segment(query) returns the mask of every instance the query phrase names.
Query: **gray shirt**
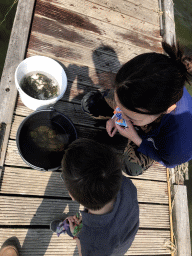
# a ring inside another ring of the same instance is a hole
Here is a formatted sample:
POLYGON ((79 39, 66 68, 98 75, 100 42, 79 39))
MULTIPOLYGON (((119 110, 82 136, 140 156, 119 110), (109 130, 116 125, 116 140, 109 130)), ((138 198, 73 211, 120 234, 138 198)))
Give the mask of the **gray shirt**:
POLYGON ((82 217, 83 227, 81 231, 78 236, 80 240, 81 246, 81 251, 83 256, 99 256, 118 255, 122 255, 128 250, 131 245, 138 230, 139 226, 139 208, 137 198, 137 191, 131 180, 127 177, 123 176, 121 188, 118 194, 112 211, 109 213, 102 215, 96 215, 88 213, 87 210, 81 211, 82 217))

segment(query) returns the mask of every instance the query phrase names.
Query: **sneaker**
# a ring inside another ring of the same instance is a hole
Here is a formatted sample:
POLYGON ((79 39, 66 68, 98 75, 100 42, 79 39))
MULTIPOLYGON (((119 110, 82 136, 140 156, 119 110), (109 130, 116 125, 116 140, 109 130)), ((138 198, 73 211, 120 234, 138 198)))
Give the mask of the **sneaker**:
POLYGON ((57 219, 55 220, 53 220, 50 224, 50 228, 54 234, 55 232, 59 238, 60 233, 61 234, 65 234, 69 228, 69 224, 67 220, 61 221, 63 220, 57 219))
POLYGON ((56 231, 58 226, 60 226, 58 225, 62 223, 62 220, 58 219, 57 220, 53 220, 50 224, 50 229, 51 229, 53 233, 58 233, 56 231))
POLYGON ((104 98, 107 94, 109 90, 106 90, 102 92, 98 91, 93 91, 86 94, 83 98, 81 102, 81 104, 82 110, 93 118, 96 119, 101 119, 106 120, 110 119, 113 115, 113 110, 107 103, 104 98))

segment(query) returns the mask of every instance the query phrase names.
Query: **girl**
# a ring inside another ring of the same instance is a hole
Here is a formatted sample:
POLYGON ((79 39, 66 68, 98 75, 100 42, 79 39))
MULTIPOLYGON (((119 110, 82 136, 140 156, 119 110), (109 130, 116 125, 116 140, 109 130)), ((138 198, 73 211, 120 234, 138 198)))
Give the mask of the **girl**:
MULTIPOLYGON (((101 112, 105 105, 107 110, 108 106, 106 102, 112 102, 112 94, 114 99, 112 107, 116 109, 117 105, 123 118, 127 123, 127 127, 123 127, 117 124, 117 117, 115 116, 107 121, 106 128, 108 135, 112 137, 118 132, 129 140, 123 156, 123 168, 126 173, 130 175, 138 175, 148 168, 156 161, 167 167, 171 168, 189 161, 192 157, 192 98, 184 86, 185 82, 189 82, 189 74, 191 66, 191 58, 184 56, 182 51, 178 45, 172 47, 165 43, 162 43, 163 48, 167 55, 156 53, 145 53, 137 56, 122 66, 118 72, 115 79, 115 88, 113 95, 112 91, 90 93, 83 98, 82 103, 82 107, 85 112, 95 117, 102 116, 102 113, 96 113, 96 109, 101 112), (103 105, 100 111, 99 105, 103 105)), ((105 110, 105 117, 108 115, 105 110)))

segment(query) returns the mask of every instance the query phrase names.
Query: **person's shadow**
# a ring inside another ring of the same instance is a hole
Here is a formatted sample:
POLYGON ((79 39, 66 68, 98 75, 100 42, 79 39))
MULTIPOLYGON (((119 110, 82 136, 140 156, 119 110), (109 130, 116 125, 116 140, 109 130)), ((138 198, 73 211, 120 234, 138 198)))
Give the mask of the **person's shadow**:
MULTIPOLYGON (((67 68, 61 63, 67 75, 68 80, 67 89, 62 100, 62 101, 80 104, 82 99, 86 93, 100 89, 105 90, 110 89, 111 93, 109 94, 112 95, 114 90, 115 84, 114 82, 116 74, 121 66, 117 55, 115 51, 112 47, 106 45, 102 45, 93 51, 92 58, 95 68, 91 72, 87 66, 69 65, 67 68)), ((118 134, 112 138, 108 135, 105 128, 106 120, 95 120, 90 117, 81 110, 80 109, 81 115, 78 120, 74 119, 72 115, 71 118, 73 122, 83 123, 79 120, 85 120, 87 125, 90 124, 96 128, 92 133, 87 132, 86 136, 89 138, 94 139, 101 143, 103 143, 113 147, 118 150, 120 149, 123 150, 127 143, 127 139, 118 134)), ((60 100, 55 106, 56 107, 62 104, 60 100)), ((80 137, 82 132, 79 132, 80 137)), ((84 136, 85 132, 81 135, 84 136)), ((107 100, 110 101, 110 99, 107 100)))
MULTIPOLYGON (((21 252, 23 255, 34 254, 39 256, 43 256, 47 250, 48 247, 53 234, 49 226, 52 220, 57 219, 64 220, 68 216, 74 215, 75 213, 79 211, 79 204, 71 200, 65 187, 64 183, 60 177, 61 172, 57 171, 56 172, 52 172, 46 187, 43 200, 42 201, 30 223, 30 228, 29 228, 22 247, 21 252)), ((61 234, 59 239, 61 238, 62 243, 65 243, 66 238, 67 234, 61 234)), ((42 179, 44 178, 44 173, 39 170, 39 178, 42 179)), ((78 255, 77 252, 77 248, 74 249, 74 255, 78 255)), ((33 172, 33 170, 30 171, 33 172)))
POLYGON ((115 76, 121 65, 119 61, 116 53, 112 47, 103 45, 93 51, 92 56, 93 61, 95 68, 90 70, 87 66, 78 66, 74 64, 70 64, 67 68, 61 63, 60 63, 63 67, 67 75, 68 80, 67 89, 63 98, 66 101, 79 103, 85 94, 90 91, 100 89, 114 89, 115 76))
MULTIPOLYGON (((31 250, 25 254, 31 253, 39 256, 43 256, 46 252, 53 234, 49 227, 50 222, 55 219, 65 219, 66 215, 62 213, 66 208, 69 209, 68 216, 76 213, 79 209, 79 204, 69 200, 69 197, 64 184, 60 177, 60 172, 52 172, 45 191, 45 196, 31 221, 30 226, 31 227, 28 231, 22 247, 23 254, 27 250, 31 250), (60 197, 52 192, 57 190, 62 191, 60 197), (34 249, 34 239, 37 239, 37 245, 34 249), (44 214, 45 218, 41 218, 44 214), (35 231, 36 236, 33 235, 35 231)), ((57 110, 57 105, 73 103, 80 105, 81 100, 86 93, 92 90, 95 90, 99 88, 104 89, 114 89, 114 78, 120 66, 117 55, 111 47, 107 46, 102 46, 93 51, 92 57, 95 67, 92 77, 89 76, 89 68, 85 66, 78 66, 71 63, 67 68, 61 63, 67 75, 68 82, 66 91, 61 101, 57 104, 54 105, 57 110)), ((113 138, 109 137, 105 129, 105 122, 93 120, 85 115, 87 114, 83 113, 81 114, 91 122, 94 122, 96 128, 93 133, 86 134, 86 127, 83 128, 84 132, 80 133, 77 127, 78 137, 88 137, 96 140, 101 143, 106 144, 118 150, 123 149, 127 143, 126 139, 119 135, 114 136, 113 138)), ((78 255, 78 251, 76 247, 72 255, 78 255)), ((73 112, 70 118, 73 122, 73 112)), ((40 173, 40 178, 43 178, 43 174, 40 173)), ((62 241, 65 243, 65 236, 62 241)), ((64 109, 62 113, 66 114, 64 109)))

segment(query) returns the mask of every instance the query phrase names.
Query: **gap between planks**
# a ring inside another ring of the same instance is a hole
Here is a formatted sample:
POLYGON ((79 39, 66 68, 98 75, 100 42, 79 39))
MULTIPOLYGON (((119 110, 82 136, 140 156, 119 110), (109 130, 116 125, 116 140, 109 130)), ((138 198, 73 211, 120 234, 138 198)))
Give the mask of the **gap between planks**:
MULTIPOLYGON (((42 255, 49 256, 56 255, 68 255, 72 256, 75 249, 76 244, 74 240, 68 236, 60 236, 59 238, 49 230, 45 229, 44 230, 38 229, 30 229, 32 230, 24 229, 10 229, 0 228, 0 240, 2 244, 8 237, 16 236, 19 240, 22 247, 22 256, 27 256, 32 254, 35 255, 42 255)), ((156 231, 148 230, 139 230, 131 247, 125 255, 170 255, 170 250, 165 246, 165 242, 170 239, 170 231, 164 231, 154 230, 156 231)))
MULTIPOLYGON (((8 197, 1 195, 0 198, 1 211, 0 214, 0 225, 33 225, 49 225, 52 220, 62 217, 63 220, 67 216, 74 215, 77 211, 81 210, 82 211, 84 207, 75 202, 67 200, 55 199, 46 199, 21 197, 11 196, 13 197, 8 197)), ((170 229, 169 218, 169 210, 167 205, 157 205, 139 204, 140 214, 140 228, 144 228, 153 229, 151 228, 160 229, 170 229)))
MULTIPOLYGON (((32 169, 26 169, 6 167, 4 171, 1 188, 1 193, 12 194, 17 194, 45 196, 64 197, 68 197, 68 193, 63 182, 60 177, 60 173, 56 172, 48 173, 44 173, 40 171, 30 170, 32 169)), ((164 204, 168 205, 167 182, 161 182, 146 180, 132 179, 132 183, 133 182, 137 188, 138 192, 138 201, 141 202, 149 203, 164 204)))

